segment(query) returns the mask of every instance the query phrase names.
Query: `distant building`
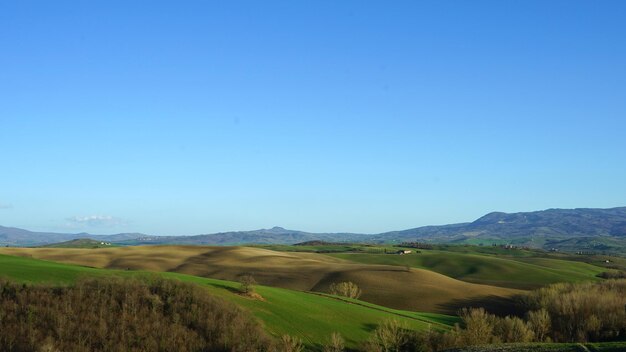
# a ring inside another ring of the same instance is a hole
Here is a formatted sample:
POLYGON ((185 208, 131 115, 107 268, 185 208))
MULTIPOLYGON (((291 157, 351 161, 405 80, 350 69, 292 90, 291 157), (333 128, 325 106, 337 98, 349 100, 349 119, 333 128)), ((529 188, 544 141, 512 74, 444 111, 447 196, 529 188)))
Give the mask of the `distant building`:
POLYGON ((402 255, 407 254, 409 254, 413 252, 410 250, 399 250, 395 253, 402 255))

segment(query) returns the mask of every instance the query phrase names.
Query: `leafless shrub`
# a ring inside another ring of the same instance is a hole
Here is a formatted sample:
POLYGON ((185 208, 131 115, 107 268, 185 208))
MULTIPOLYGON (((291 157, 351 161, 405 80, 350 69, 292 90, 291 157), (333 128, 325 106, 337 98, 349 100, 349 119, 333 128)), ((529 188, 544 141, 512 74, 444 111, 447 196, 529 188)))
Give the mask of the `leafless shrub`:
POLYGON ((533 332, 536 341, 541 342, 546 342, 549 340, 549 336, 551 329, 551 319, 549 313, 545 309, 541 308, 541 309, 533 311, 528 311, 526 319, 528 324, 530 328, 533 332))
POLYGON ((615 270, 610 270, 612 271, 607 271, 599 273, 597 276, 604 279, 626 279, 626 273, 625 271, 615 270))
POLYGON ((413 331, 410 330, 399 322, 393 319, 382 322, 375 330, 365 345, 365 350, 369 352, 381 352, 422 351, 423 342, 422 340, 422 336, 413 331))
POLYGON ((544 309, 549 315, 551 321, 553 340, 560 341, 583 342, 590 340, 596 340, 609 339, 626 333, 626 280, 609 280, 595 283, 565 283, 551 285, 533 292, 526 297, 525 305, 528 310, 544 309))
POLYGON ((355 284, 351 282, 341 282, 337 283, 332 283, 329 288, 331 294, 344 296, 350 298, 357 299, 361 296, 362 292, 360 288, 355 284))
POLYGON ((519 342, 530 342, 534 340, 535 335, 533 331, 526 322, 518 317, 508 316, 502 319, 498 319, 495 331, 495 336, 501 341, 506 343, 519 342))
POLYGON ((345 342, 343 338, 339 333, 335 332, 333 334, 332 332, 330 339, 329 344, 324 347, 324 352, 343 352, 345 349, 345 342))
POLYGON ((257 283, 253 276, 250 274, 244 274, 239 277, 240 289, 241 292, 248 295, 252 293, 254 293, 254 287, 257 283))
POLYGON ((300 352, 304 350, 304 346, 302 342, 299 338, 288 335, 283 335, 278 343, 277 348, 277 352, 300 352))
POLYGON ((496 317, 488 313, 482 308, 463 308, 459 314, 463 321, 465 326, 462 336, 463 341, 465 345, 476 345, 487 344, 493 342, 494 336, 494 329, 497 322, 496 317))
POLYGON ((61 287, 20 285, 6 281, 0 282, 0 351, 136 351, 239 351, 246 352, 269 350, 272 343, 252 317, 232 304, 212 296, 204 289, 196 285, 156 278, 132 279, 103 278, 82 280, 71 286, 61 287))

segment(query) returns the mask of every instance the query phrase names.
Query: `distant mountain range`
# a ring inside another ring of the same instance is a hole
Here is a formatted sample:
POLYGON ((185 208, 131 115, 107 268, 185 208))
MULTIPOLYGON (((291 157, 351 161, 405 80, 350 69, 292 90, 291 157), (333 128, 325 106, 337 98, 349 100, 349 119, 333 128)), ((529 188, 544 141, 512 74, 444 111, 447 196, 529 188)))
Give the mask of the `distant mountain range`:
POLYGON ((124 233, 108 235, 94 235, 86 233, 77 233, 73 234, 65 233, 43 232, 35 232, 18 228, 0 226, 0 245, 4 246, 8 245, 13 246, 35 246, 61 242, 82 238, 88 238, 99 241, 114 242, 129 240, 144 236, 144 234, 136 233, 124 233))
POLYGON ((248 231, 241 231, 227 232, 189 236, 146 236, 123 242, 125 244, 188 244, 217 245, 240 244, 292 244, 315 240, 319 240, 329 242, 353 242, 368 241, 371 235, 356 234, 350 233, 313 233, 301 231, 285 229, 281 227, 274 227, 270 229, 263 229, 248 231))
POLYGON ((153 236, 135 233, 125 233, 110 235, 93 235, 85 233, 72 234, 33 232, 21 229, 0 226, 0 245, 23 246, 42 245, 82 238, 111 242, 122 245, 153 244, 223 245, 234 244, 292 244, 309 241, 342 242, 412 242, 488 244, 513 244, 541 248, 557 248, 565 250, 578 250, 620 253, 626 254, 626 207, 606 209, 551 209, 542 211, 513 213, 492 212, 472 222, 438 226, 428 226, 370 235, 351 233, 313 233, 286 229, 279 227, 249 231, 241 231, 189 236, 153 236))
POLYGON ((542 238, 551 237, 594 237, 601 236, 622 237, 626 236, 626 207, 605 209, 551 209, 542 211, 514 213, 492 212, 470 223, 466 223, 438 226, 429 226, 400 231, 388 232, 375 236, 381 239, 397 239, 434 238, 445 240, 455 241, 472 238, 477 239, 494 239, 517 240, 530 237, 542 238))
POLYGON ((626 207, 605 209, 591 209, 587 208, 573 209, 550 209, 542 211, 513 213, 493 212, 478 219, 473 222, 439 226, 429 226, 400 231, 396 231, 375 235, 371 239, 379 242, 402 241, 417 241, 447 243, 491 244, 513 244, 546 249, 553 248, 573 251, 578 250, 602 252, 626 253, 626 207))

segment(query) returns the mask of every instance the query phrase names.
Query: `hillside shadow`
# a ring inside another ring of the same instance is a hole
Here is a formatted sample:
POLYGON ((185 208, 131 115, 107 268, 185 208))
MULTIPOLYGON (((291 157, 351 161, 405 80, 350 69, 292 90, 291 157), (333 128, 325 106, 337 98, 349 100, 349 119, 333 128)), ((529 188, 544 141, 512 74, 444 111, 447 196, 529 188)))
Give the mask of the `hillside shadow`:
POLYGON ((516 316, 523 316, 525 312, 521 306, 520 302, 519 295, 504 297, 492 295, 482 296, 465 299, 455 299, 443 304, 438 305, 438 308, 444 310, 450 314, 457 314, 460 309, 465 308, 482 308, 489 313, 499 316, 513 315, 516 316))
POLYGON ((376 329, 379 325, 377 324, 370 323, 366 323, 364 324, 363 325, 363 329, 369 333, 370 333, 376 329))
POLYGON ((240 290, 234 287, 223 284, 217 283, 210 282, 212 283, 207 283, 208 286, 212 286, 212 287, 226 290, 232 293, 240 293, 240 290))

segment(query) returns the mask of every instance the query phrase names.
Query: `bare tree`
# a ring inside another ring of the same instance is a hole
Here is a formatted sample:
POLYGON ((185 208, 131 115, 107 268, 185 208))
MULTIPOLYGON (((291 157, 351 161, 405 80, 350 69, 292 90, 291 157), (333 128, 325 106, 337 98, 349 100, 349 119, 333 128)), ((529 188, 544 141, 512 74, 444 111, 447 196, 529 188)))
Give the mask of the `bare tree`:
POLYGON ((339 333, 335 332, 334 331, 331 335, 329 344, 328 345, 324 347, 324 352, 343 352, 345 349, 345 342, 343 338, 339 333))
POLYGON ((331 294, 343 296, 350 298, 357 299, 361 296, 362 290, 355 284, 351 282, 341 282, 337 283, 330 284, 329 290, 331 294))
POLYGON ((463 308, 459 314, 465 325, 464 336, 466 346, 467 345, 477 345, 490 343, 493 338, 493 335, 496 321, 495 320, 495 316, 489 314, 482 308, 463 308))
POLYGON ((541 309, 536 311, 532 311, 528 312, 527 317, 527 321, 529 326, 535 335, 535 339, 541 342, 546 341, 550 332, 551 328, 551 321, 549 313, 545 309, 541 309))
POLYGON ((398 320, 386 320, 377 327, 367 344, 367 350, 374 352, 388 352, 405 350, 410 341, 410 337, 407 328, 397 321, 398 320))
POLYGON ((245 274, 241 276, 240 276, 238 282, 239 280, 240 286, 240 291, 245 294, 250 295, 248 294, 254 293, 254 287, 257 283, 254 278, 251 274, 245 274))
POLYGON ((277 352, 300 352, 304 350, 304 346, 302 342, 299 338, 288 335, 283 335, 280 340, 277 347, 277 352))
POLYGON ((508 316, 502 319, 499 319, 495 329, 495 334, 500 338, 502 342, 510 343, 515 342, 530 342, 534 340, 535 334, 528 324, 518 317, 508 316))

